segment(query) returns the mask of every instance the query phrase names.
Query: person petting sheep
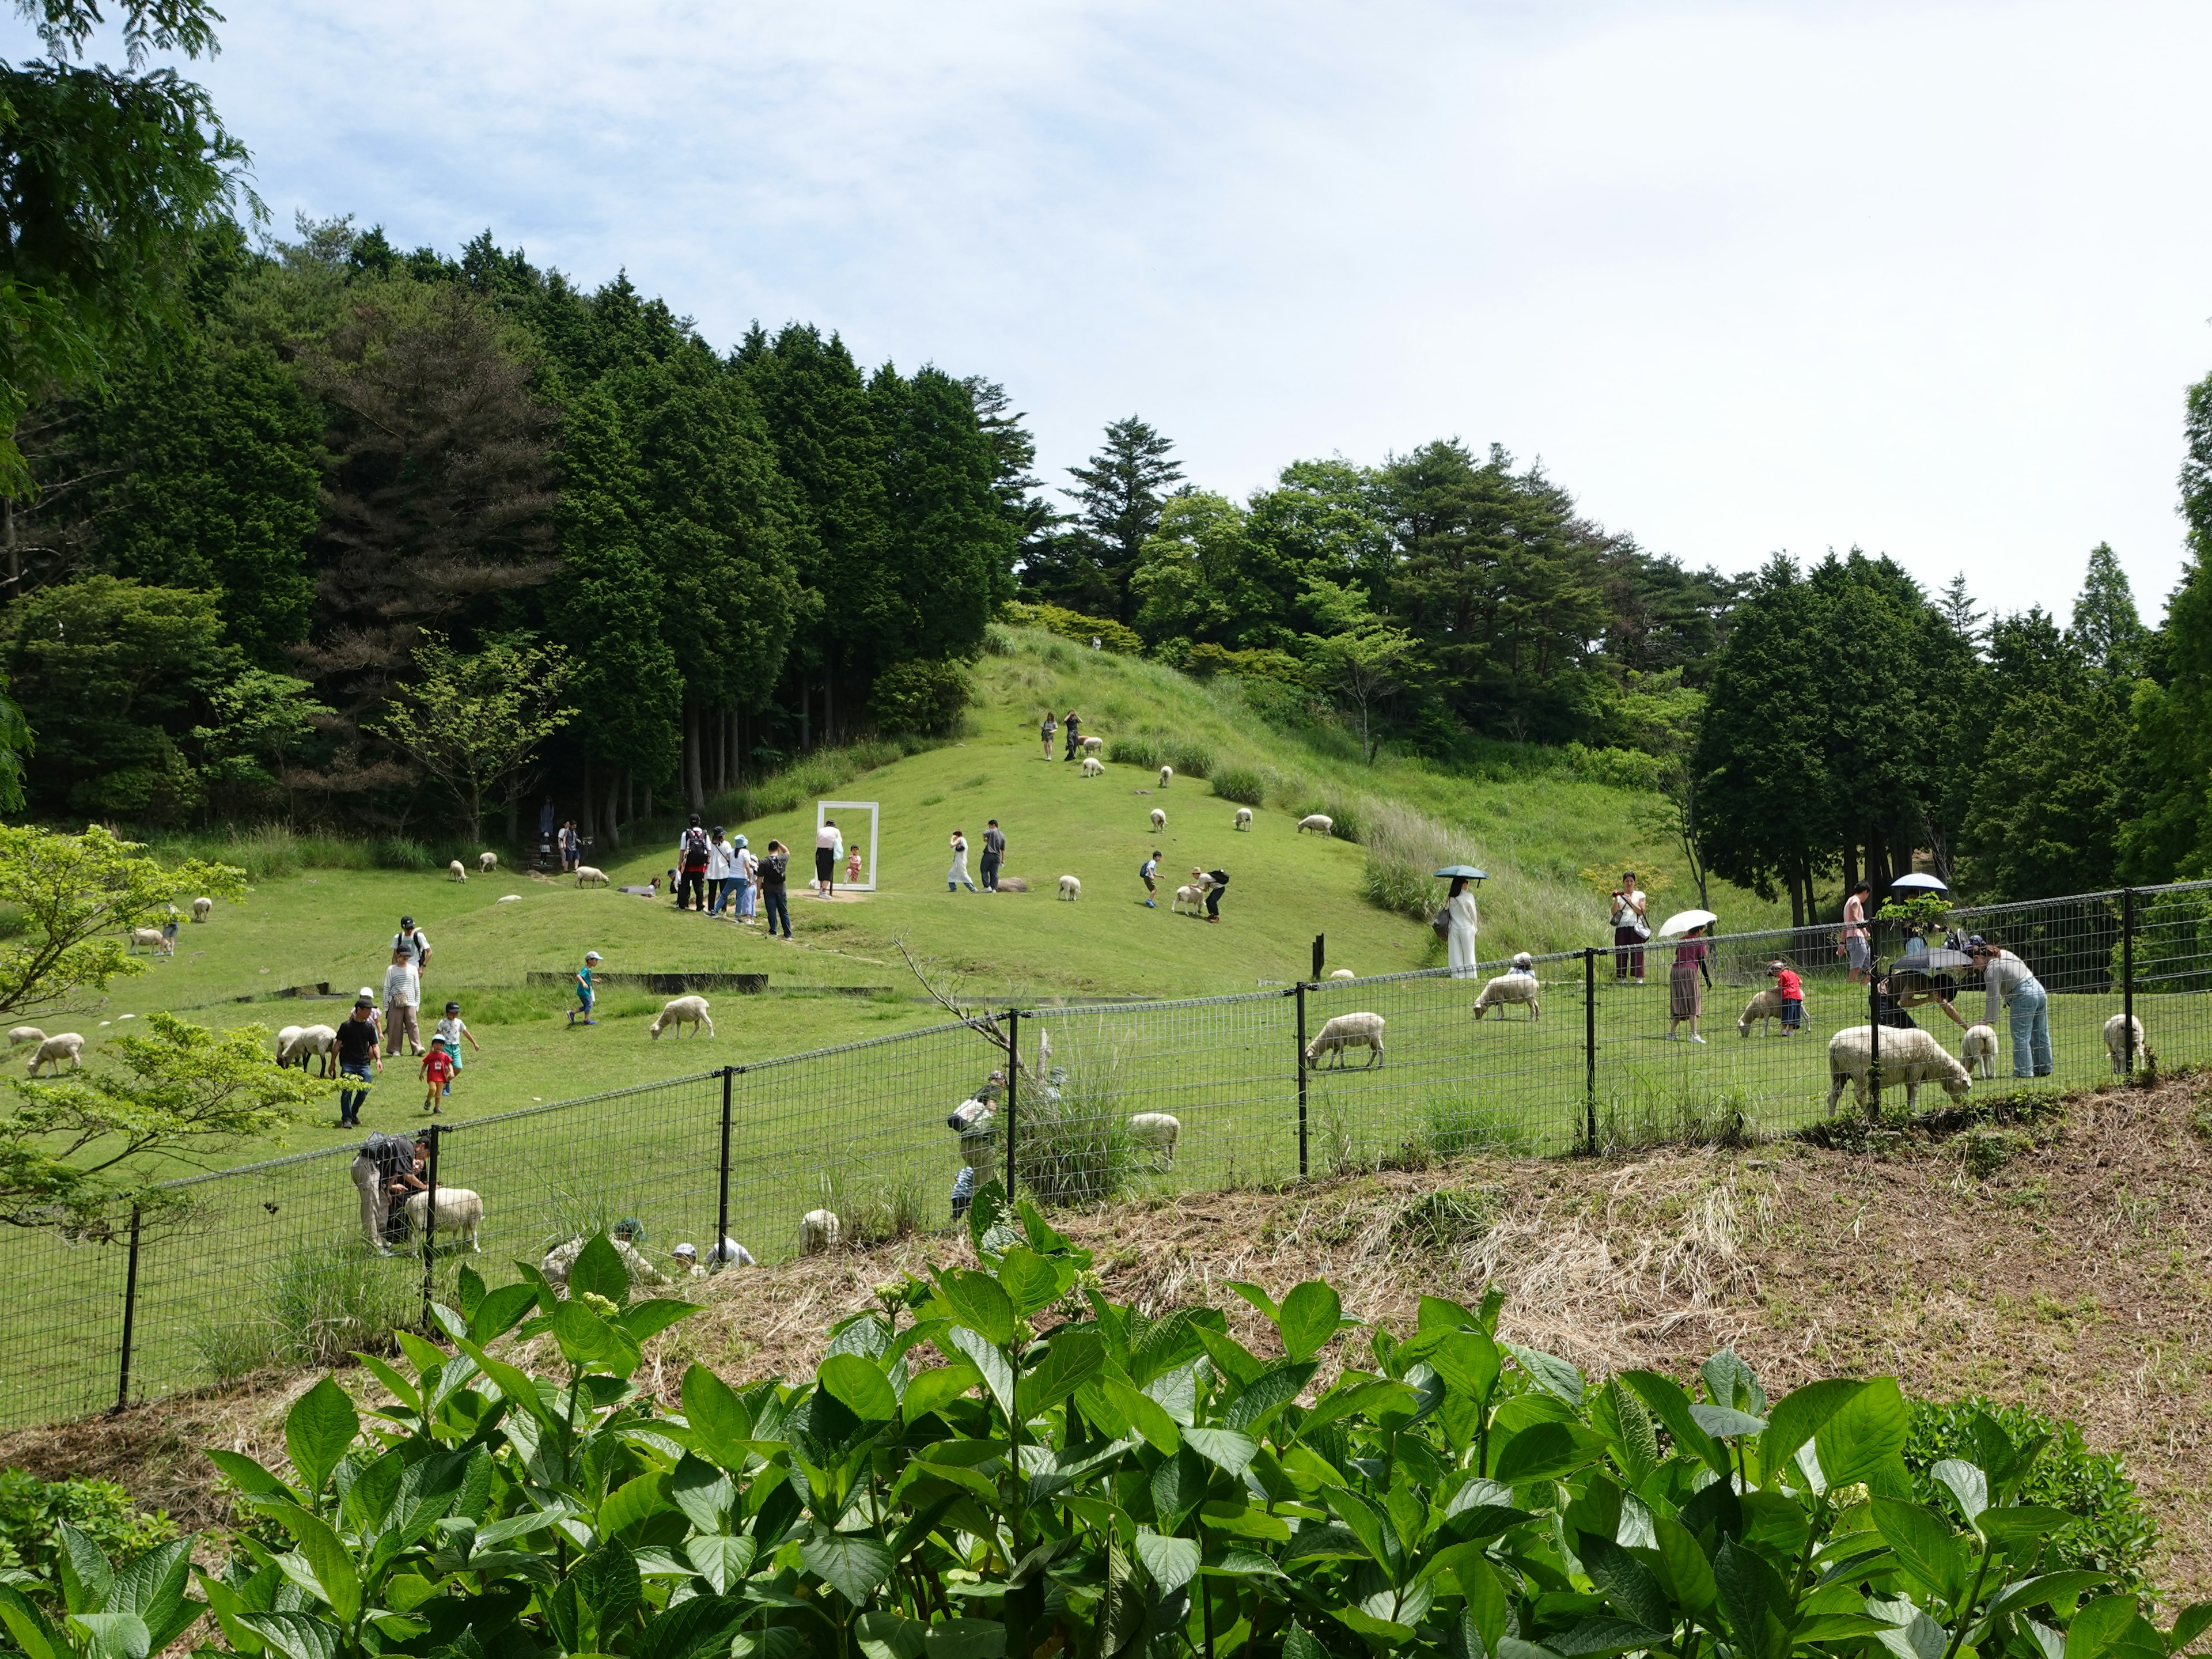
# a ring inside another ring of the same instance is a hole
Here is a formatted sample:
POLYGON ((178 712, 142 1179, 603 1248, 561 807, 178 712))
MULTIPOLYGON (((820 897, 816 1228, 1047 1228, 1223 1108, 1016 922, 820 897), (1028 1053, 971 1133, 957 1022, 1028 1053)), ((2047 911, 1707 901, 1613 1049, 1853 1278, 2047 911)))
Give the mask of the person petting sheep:
POLYGON ((951 1218, 957 1222, 967 1215, 981 1176, 988 1180, 995 1163, 996 1133, 995 1116, 1002 1074, 994 1071, 976 1096, 961 1103, 947 1117, 946 1125, 958 1135, 958 1151, 963 1164, 957 1172, 950 1195, 951 1218))
POLYGON ((428 1161, 428 1139, 373 1133, 365 1139, 349 1170, 360 1198, 362 1227, 368 1248, 379 1255, 391 1255, 391 1245, 404 1230, 405 1216, 399 1201, 416 1191, 427 1191, 428 1182, 417 1171, 428 1161))
POLYGON ((1206 919, 1209 923, 1218 923, 1219 920, 1219 906, 1222 895, 1231 878, 1225 870, 1218 868, 1206 872, 1194 867, 1192 872, 1193 876, 1204 876, 1208 884, 1206 893, 1206 919))
POLYGON ((1781 1025, 1784 1037, 1792 1036, 1804 1027, 1804 1000, 1802 977, 1784 961, 1778 959, 1769 963, 1769 973, 1775 981, 1777 992, 1781 1000, 1781 1025))
POLYGON ((1987 997, 1984 1023, 1994 1028, 2001 1010, 2007 1013, 2015 1079, 2051 1075, 2053 1062, 2045 989, 2023 960, 1976 934, 1966 940, 1966 952, 1982 972, 1987 997))

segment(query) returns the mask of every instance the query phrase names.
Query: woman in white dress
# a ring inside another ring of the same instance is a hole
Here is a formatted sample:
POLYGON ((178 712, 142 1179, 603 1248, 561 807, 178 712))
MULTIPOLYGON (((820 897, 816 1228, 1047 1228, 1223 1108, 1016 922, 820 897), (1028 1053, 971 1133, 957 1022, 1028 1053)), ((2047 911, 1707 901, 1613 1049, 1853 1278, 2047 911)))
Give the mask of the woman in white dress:
POLYGON ((1479 916, 1475 896, 1468 877, 1454 877, 1445 908, 1450 919, 1447 940, 1449 965, 1453 977, 1467 978, 1477 974, 1477 939, 1479 916))
POLYGON ((950 842, 952 851, 952 857, 947 877, 948 891, 953 891, 964 884, 971 892, 977 890, 969 875, 968 862, 968 845, 962 832, 957 829, 951 835, 950 842))

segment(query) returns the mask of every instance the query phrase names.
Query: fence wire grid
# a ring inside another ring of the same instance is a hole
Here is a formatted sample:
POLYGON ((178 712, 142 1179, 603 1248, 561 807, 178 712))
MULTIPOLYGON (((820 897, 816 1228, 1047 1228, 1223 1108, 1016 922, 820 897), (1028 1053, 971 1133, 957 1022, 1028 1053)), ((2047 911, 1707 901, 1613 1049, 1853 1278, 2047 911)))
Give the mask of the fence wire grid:
POLYGON ((354 1180, 359 1147, 343 1146, 168 1182, 161 1224, 17 1230, 0 1271, 9 1312, 0 1376, 0 1429, 63 1420, 283 1364, 331 1363, 421 1323, 430 1297, 448 1298, 464 1262, 495 1285, 576 1239, 629 1222, 643 1272, 678 1284, 693 1270, 671 1251, 689 1241, 707 1273, 726 1237, 764 1263, 797 1254, 809 1212, 834 1214, 842 1245, 865 1245, 948 1225, 968 1190, 997 1178, 1050 1206, 1084 1205, 1133 1193, 1272 1183, 1487 1150, 1532 1155, 1793 1130, 1836 1111, 1939 1106, 1951 1095, 2073 1091, 2126 1073, 2212 1064, 2212 881, 1952 911, 1938 930, 1870 922, 1867 969, 1856 970, 1837 925, 1589 950, 1179 1001, 1024 1009, 436 1127, 426 1174, 440 1196, 434 1227, 365 1212, 354 1180), (2027 985, 2000 996, 1949 953, 1975 934, 2014 956, 2027 985), (1794 1028, 1774 997, 1777 963, 1796 974, 1804 996, 1794 1028), (1905 1063, 1929 1048, 1914 1026, 1949 1056, 1913 1084, 1905 1063), (1832 1061, 1832 1039, 1838 1050, 1880 1056, 1873 1066, 1832 1061))

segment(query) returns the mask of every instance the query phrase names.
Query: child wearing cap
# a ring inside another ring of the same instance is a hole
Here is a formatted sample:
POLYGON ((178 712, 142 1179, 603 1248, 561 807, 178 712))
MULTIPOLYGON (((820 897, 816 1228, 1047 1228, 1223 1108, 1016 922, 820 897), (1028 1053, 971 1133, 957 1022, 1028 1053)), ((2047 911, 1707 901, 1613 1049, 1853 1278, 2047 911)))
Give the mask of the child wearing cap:
MULTIPOLYGON (((435 1027, 434 1038, 442 1041, 452 1063, 453 1076, 456 1078, 464 1066, 459 1044, 465 1038, 471 1047, 481 1054, 481 1047, 462 1018, 460 1005, 457 1000, 449 1000, 445 1005, 444 1016, 435 1027)), ((450 1079, 444 1091, 450 1094, 450 1079)))
POLYGON ((589 1026, 597 1024, 592 1017, 594 1000, 594 990, 592 979, 593 965, 602 960, 599 952, 588 951, 574 978, 575 993, 579 1006, 568 1014, 568 1024, 573 1027, 580 1015, 584 1024, 589 1026))
POLYGON ((421 1073, 428 1085, 423 1109, 424 1113, 434 1114, 440 1112, 443 1094, 457 1068, 453 1056, 446 1046, 446 1039, 434 1035, 429 1049, 422 1058, 421 1073))
POLYGON ((1769 972, 1775 979, 1783 1004, 1781 1019, 1784 1034, 1786 1037, 1803 1028, 1804 1006, 1801 976, 1779 959, 1769 963, 1769 972))

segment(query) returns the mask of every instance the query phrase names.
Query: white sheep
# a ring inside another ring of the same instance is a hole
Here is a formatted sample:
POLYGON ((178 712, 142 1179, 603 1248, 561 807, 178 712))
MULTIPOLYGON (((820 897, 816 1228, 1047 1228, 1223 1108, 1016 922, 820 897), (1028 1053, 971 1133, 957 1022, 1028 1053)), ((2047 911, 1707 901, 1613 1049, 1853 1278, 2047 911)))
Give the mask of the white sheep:
POLYGON ((480 873, 489 874, 497 868, 499 860, 495 851, 485 850, 479 853, 477 860, 477 868, 480 873))
POLYGON ((1489 980, 1474 1006, 1474 1018, 1480 1021, 1488 1008, 1515 1002, 1527 1006, 1531 1021, 1540 1019, 1540 985, 1534 973, 1533 957, 1526 951, 1516 953, 1508 973, 1489 980))
POLYGON ((577 886, 580 888, 588 884, 595 884, 603 887, 609 885, 609 878, 598 867, 579 865, 575 871, 577 886))
POLYGON ((1171 913, 1181 913, 1183 906, 1189 905, 1192 914, 1198 914, 1202 907, 1205 895, 1202 887, 1187 884, 1176 888, 1171 905, 1171 913))
POLYGON ((706 1035, 711 1038, 715 1032, 708 1011, 708 999, 695 994, 677 997, 666 1003, 649 1029, 649 1036, 655 1040, 669 1026, 690 1026, 695 1036, 698 1034, 698 1028, 703 1024, 706 1035))
POLYGON ((1370 1051, 1369 1067, 1383 1064, 1384 1051, 1382 1036, 1386 1023, 1383 1016, 1370 1012, 1362 1012, 1336 1016, 1329 1019, 1308 1045, 1304 1057, 1310 1066, 1320 1054, 1333 1053, 1337 1056, 1337 1069, 1343 1066, 1343 1051, 1352 1046, 1365 1046, 1370 1051))
POLYGON ((2130 1030, 2132 1026, 2132 1051, 2136 1065, 2147 1070, 2155 1069, 2155 1057, 2148 1048, 2141 1019, 2122 1013, 2115 1013, 2105 1024, 2103 1029, 2104 1040, 2116 1075, 2124 1075, 2129 1071, 2130 1030))
MULTIPOLYGON (((1784 1000, 1777 988, 1768 988, 1759 991, 1750 999, 1739 1019, 1740 1036, 1748 1037, 1752 1024, 1759 1023, 1762 1036, 1767 1035, 1766 1022, 1781 1017, 1784 1012, 1784 1000)), ((1790 1033, 1786 1025, 1783 1030, 1785 1036, 1790 1033)))
POLYGON ((1085 755, 1080 763, 1080 772, 1085 778, 1091 778, 1102 775, 1104 769, 1103 763, 1095 755, 1085 755))
MULTIPOLYGON (((1883 1028, 1881 1034, 1879 1063, 1883 1085, 1904 1085, 1908 1111, 1917 1105, 1917 1087, 1923 1081, 1936 1081, 1954 1099, 1969 1094, 1972 1082, 1965 1066, 1951 1056, 1931 1034, 1916 1028, 1883 1028)), ((1856 1103, 1863 1109, 1869 1097, 1869 1073, 1872 1064, 1873 1027, 1863 1025, 1842 1030, 1829 1040, 1828 1055, 1832 1085, 1826 1107, 1832 1115, 1846 1079, 1853 1083, 1856 1103)))
POLYGON ((1333 818, 1328 815, 1315 812, 1301 818, 1295 828, 1296 834, 1310 830, 1326 836, 1333 832, 1333 818))
POLYGON ((293 1048, 298 1063, 304 1071, 310 1055, 320 1060, 318 1076, 334 1079, 337 1073, 337 1031, 328 1024, 315 1024, 302 1029, 293 1048))
POLYGON ((467 877, 466 870, 461 861, 457 859, 449 862, 448 871, 451 879, 458 883, 465 883, 467 877))
MULTIPOLYGON (((441 1187, 437 1192, 436 1221, 441 1233, 456 1230, 473 1252, 483 1253, 477 1233, 484 1218, 484 1205, 479 1194, 471 1188, 441 1187)), ((404 1203, 410 1226, 417 1234, 424 1233, 430 1212, 430 1194, 426 1190, 411 1193, 404 1203)))
POLYGON ((41 1067, 51 1064, 58 1074, 63 1059, 67 1059, 72 1070, 81 1066, 80 1054, 85 1040, 82 1034, 63 1033, 41 1039, 28 1064, 28 1074, 35 1079, 40 1073, 41 1067))
POLYGON ((1157 833, 1164 830, 1167 821, 1164 811, 1158 808, 1151 809, 1149 817, 1152 829, 1157 833))
POLYGON ((807 1255, 822 1254, 834 1248, 840 1243, 842 1225, 838 1217, 828 1209, 818 1208, 806 1212, 800 1219, 800 1246, 802 1253, 807 1255))
POLYGON ((209 921, 213 908, 213 902, 210 897, 202 896, 192 900, 191 904, 191 920, 196 923, 204 923, 209 921))
POLYGON ((1086 757, 1097 757, 1102 754, 1104 739, 1095 735, 1080 738, 1080 747, 1086 757))
POLYGON ((1978 1024, 1966 1029, 1961 1040, 1960 1059, 1970 1076, 1986 1079, 1995 1077, 1998 1048, 1996 1031, 1988 1024, 1978 1024))
POLYGON ((302 1028, 296 1025, 288 1025, 279 1030, 275 1037, 275 1061, 281 1068, 291 1063, 292 1050, 301 1033, 302 1028))
POLYGON ((1127 1127, 1133 1143, 1157 1154, 1157 1167, 1164 1170, 1172 1166, 1181 1127, 1179 1119, 1169 1114, 1148 1112, 1133 1115, 1128 1121, 1127 1127))
POLYGON ((164 944, 164 937, 160 928, 140 927, 132 929, 130 935, 130 948, 145 947, 150 951, 159 951, 164 944))
POLYGON ((1253 821, 1253 813, 1250 808, 1244 806, 1238 806, 1236 811, 1233 822, 1233 829, 1239 831, 1249 830, 1253 821))
POLYGON ((25 1025, 11 1029, 8 1033, 9 1046, 12 1048, 26 1042, 44 1042, 46 1034, 41 1030, 33 1026, 25 1025))
POLYGON ((1165 789, 1170 785, 1174 769, 1170 765, 1164 764, 1159 768, 1158 777, 1159 788, 1165 789))
POLYGON ((1060 878, 1058 883, 1058 896, 1063 900, 1073 902, 1079 898, 1082 885, 1079 878, 1072 874, 1066 874, 1060 878))
POLYGON ((1340 968, 1332 971, 1328 976, 1332 980, 1352 980, 1358 978, 1355 971, 1347 968, 1340 968))

